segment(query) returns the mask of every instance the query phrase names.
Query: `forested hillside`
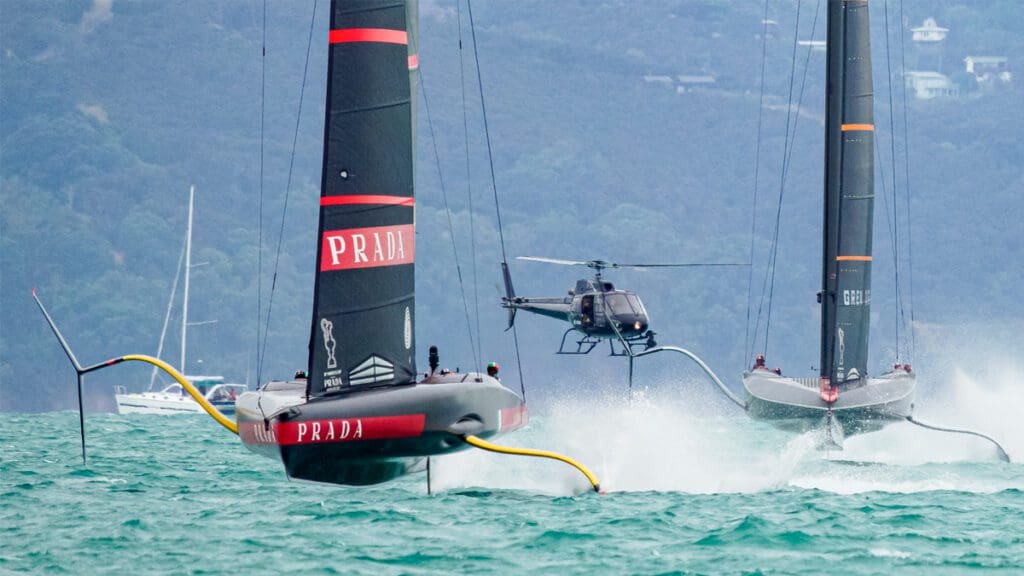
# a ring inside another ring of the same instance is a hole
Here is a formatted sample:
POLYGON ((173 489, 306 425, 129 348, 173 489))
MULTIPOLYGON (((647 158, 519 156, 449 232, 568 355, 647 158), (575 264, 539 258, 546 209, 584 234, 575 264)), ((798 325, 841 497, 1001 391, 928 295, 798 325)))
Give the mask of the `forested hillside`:
MULTIPOLYGON (((230 380, 256 383, 256 343, 275 284, 263 378, 286 376, 306 364, 320 174, 328 0, 266 3, 265 57, 262 1, 161 2, 0 0, 0 411, 71 408, 75 376, 29 295, 35 286, 83 363, 126 353, 154 353, 184 238, 189 185, 197 186, 192 272, 190 318, 210 323, 190 328, 188 371, 223 374, 230 380), (280 230, 284 232, 274 278, 280 230)), ((661 343, 692 348, 732 383, 750 359, 744 341, 766 320, 756 321, 779 201, 787 117, 793 148, 784 188, 768 347, 769 363, 802 373, 817 361, 822 159, 824 53, 793 44, 796 39, 824 39, 824 0, 768 0, 768 26, 762 26, 763 3, 702 0, 602 0, 514 1, 475 0, 473 13, 508 255, 630 261, 749 262, 755 213, 753 268, 607 272, 609 279, 642 294, 661 343), (764 104, 760 95, 762 30, 766 30, 764 104)), ((1016 1, 894 0, 872 3, 878 165, 872 365, 890 364, 895 351, 894 221, 908 318, 912 275, 914 320, 934 334, 949 326, 1023 323, 1024 306, 1013 289, 1022 279, 1024 75, 985 89, 963 70, 965 55, 1007 56, 1013 74, 1024 51, 1024 10, 1016 1), (943 71, 961 85, 959 98, 929 100, 903 99, 901 70, 918 62, 909 30, 930 16, 951 30, 942 53, 943 71), (893 147, 898 170, 893 198, 893 147)), ((501 256, 466 6, 453 0, 422 1, 420 63, 440 158, 438 166, 420 92, 417 135, 417 337, 423 366, 427 344, 438 344, 447 366, 471 367, 470 341, 438 172, 443 173, 471 317, 479 301, 483 361, 498 360, 514 378, 513 344, 498 306, 501 256)), ((616 358, 553 356, 564 327, 552 320, 520 315, 518 322, 528 389, 538 397, 567 387, 623 385, 626 363, 616 358)), ((516 289, 523 295, 562 295, 585 270, 512 261, 516 289)), ((145 388, 147 368, 122 367, 87 378, 87 407, 113 409, 111 385, 145 388)), ((651 383, 694 373, 675 360, 658 360, 639 371, 651 383)), ((171 327, 164 357, 177 364, 179 329, 171 327)))

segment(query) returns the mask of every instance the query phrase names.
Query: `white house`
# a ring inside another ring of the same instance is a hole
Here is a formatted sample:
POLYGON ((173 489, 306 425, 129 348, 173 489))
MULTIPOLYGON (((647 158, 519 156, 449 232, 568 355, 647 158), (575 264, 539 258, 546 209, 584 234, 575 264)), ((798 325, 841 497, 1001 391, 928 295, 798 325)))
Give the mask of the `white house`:
POLYGON ((927 71, 907 71, 906 76, 907 87, 911 89, 917 99, 926 100, 937 98, 955 98, 959 96, 959 86, 951 81, 949 77, 937 72, 927 71))
POLYGON ((922 26, 911 29, 912 35, 912 40, 916 42, 924 42, 928 43, 935 42, 940 42, 944 40, 949 31, 948 28, 939 27, 934 19, 929 17, 923 22, 922 26))
POLYGON ((973 75, 979 84, 992 84, 998 82, 1007 84, 1012 80, 1012 75, 1008 68, 1008 58, 1000 56, 968 56, 964 59, 966 72, 973 75))

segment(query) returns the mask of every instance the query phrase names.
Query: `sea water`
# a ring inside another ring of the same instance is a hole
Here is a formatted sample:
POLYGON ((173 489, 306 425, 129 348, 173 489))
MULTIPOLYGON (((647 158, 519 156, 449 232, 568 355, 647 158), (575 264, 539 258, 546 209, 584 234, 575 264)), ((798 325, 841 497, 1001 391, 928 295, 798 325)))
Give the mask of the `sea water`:
MULTIPOLYGON (((203 415, 168 416, 87 414, 88 466, 81 465, 77 413, 0 414, 0 572, 91 574, 244 573, 281 572, 363 574, 483 573, 720 574, 960 574, 976 568, 1024 575, 1024 465, 997 462, 992 448, 981 440, 929 432, 900 422, 878 433, 848 438, 844 452, 820 453, 814 433, 795 435, 771 429, 713 401, 676 394, 639 393, 630 398, 615 394, 594 398, 572 393, 539 409, 526 429, 499 438, 501 443, 557 450, 581 460, 599 476, 606 494, 592 493, 579 473, 561 463, 472 451, 433 460, 433 495, 428 495, 424 473, 374 487, 336 487, 288 481, 279 463, 247 452, 234 436, 203 415)), ((934 423, 973 426, 998 436, 1016 462, 1024 462, 1024 393, 1012 387, 997 394, 961 375, 958 396, 917 415, 934 423)))

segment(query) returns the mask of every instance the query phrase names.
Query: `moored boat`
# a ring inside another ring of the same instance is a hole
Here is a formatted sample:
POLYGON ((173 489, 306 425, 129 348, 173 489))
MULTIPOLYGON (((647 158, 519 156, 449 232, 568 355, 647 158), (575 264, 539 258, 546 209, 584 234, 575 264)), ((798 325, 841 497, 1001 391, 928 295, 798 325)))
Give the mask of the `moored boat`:
MULTIPOLYGON (((124 386, 115 387, 115 398, 119 414, 174 414, 205 413, 204 409, 194 400, 179 383, 171 383, 160 390, 137 393, 128 393, 124 386)), ((238 396, 249 389, 245 384, 225 383, 222 376, 190 376, 184 376, 207 400, 214 407, 223 414, 232 415, 235 411, 235 402, 238 396)))

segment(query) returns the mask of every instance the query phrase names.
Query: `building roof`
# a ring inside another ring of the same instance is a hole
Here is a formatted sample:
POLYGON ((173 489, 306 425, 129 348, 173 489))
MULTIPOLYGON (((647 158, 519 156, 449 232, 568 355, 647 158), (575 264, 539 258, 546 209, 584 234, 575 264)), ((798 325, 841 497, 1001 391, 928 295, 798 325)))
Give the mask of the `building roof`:
POLYGON ((1008 61, 1008 57, 998 56, 970 56, 970 55, 964 58, 964 62, 971 61, 977 64, 996 64, 1005 63, 1008 61))

